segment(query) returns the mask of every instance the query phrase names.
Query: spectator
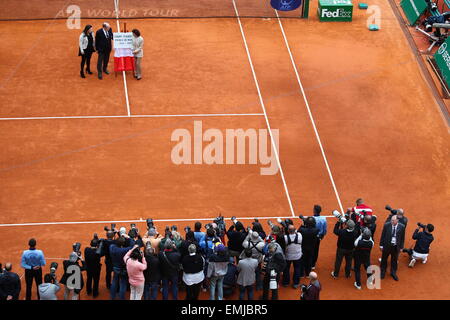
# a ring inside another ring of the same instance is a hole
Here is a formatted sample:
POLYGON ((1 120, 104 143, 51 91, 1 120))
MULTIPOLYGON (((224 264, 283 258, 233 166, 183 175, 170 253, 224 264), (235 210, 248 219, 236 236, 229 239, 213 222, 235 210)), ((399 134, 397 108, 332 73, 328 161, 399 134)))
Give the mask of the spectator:
POLYGON ((180 269, 181 255, 176 249, 175 245, 173 241, 168 238, 165 242, 164 250, 159 253, 159 258, 161 269, 162 280, 163 290, 162 292, 163 296, 163 300, 167 300, 169 295, 169 288, 172 293, 173 299, 176 300, 178 299, 178 277, 180 269))
POLYGON ((8 262, 5 265, 5 269, 3 273, 0 273, 0 300, 18 300, 21 289, 21 282, 19 277, 16 273, 12 272, 12 264, 8 262))
POLYGON ((382 250, 381 267, 381 279, 384 279, 387 266, 387 259, 391 256, 391 275, 395 281, 399 280, 397 275, 398 259, 399 252, 404 248, 405 226, 399 222, 396 215, 391 217, 391 222, 385 224, 382 233, 380 241, 380 249, 382 250))
POLYGON ((223 283, 223 294, 224 298, 227 298, 233 295, 234 293, 237 281, 238 272, 237 267, 234 263, 234 259, 230 257, 228 264, 227 272, 224 278, 223 283))
POLYGON ((406 229, 408 221, 407 217, 404 216, 404 210, 400 208, 401 209, 397 209, 395 213, 390 213, 385 222, 386 223, 390 223, 393 216, 396 215, 397 217, 398 222, 404 225, 405 229, 406 229))
POLYGON ((135 244, 132 249, 128 251, 125 255, 123 259, 126 265, 126 267, 130 285, 130 300, 141 300, 144 290, 145 281, 144 272, 147 268, 147 263, 145 259, 143 259, 141 251, 139 249, 139 245, 135 244))
POLYGON ((321 286, 320 282, 318 281, 318 277, 316 272, 310 272, 309 276, 310 282, 308 286, 304 285, 302 285, 301 301, 302 300, 320 300, 320 296, 321 286))
POLYGON ((113 267, 111 258, 110 253, 110 245, 114 243, 114 238, 116 233, 114 231, 110 230, 111 231, 107 231, 106 236, 107 238, 102 241, 103 245, 102 246, 101 255, 105 257, 104 261, 105 263, 106 272, 105 279, 107 289, 109 290, 111 286, 112 278, 113 267))
POLYGON ((214 252, 209 259, 209 263, 207 271, 207 276, 210 280, 210 300, 215 300, 216 288, 217 286, 217 296, 218 300, 223 300, 223 281, 225 276, 227 272, 229 257, 226 247, 222 244, 218 244, 215 248, 214 252))
POLYGON ((253 300, 254 296, 254 285, 256 281, 255 273, 259 265, 259 263, 257 259, 252 258, 252 251, 247 248, 244 252, 245 258, 239 261, 237 268, 239 273, 238 277, 237 282, 239 286, 239 300, 244 300, 245 293, 247 292, 248 300, 253 300))
POLYGON ((68 300, 71 295, 71 300, 79 300, 79 295, 84 286, 84 282, 82 274, 82 271, 86 270, 86 266, 85 261, 82 260, 81 253, 77 254, 76 252, 72 252, 69 256, 69 259, 63 261, 64 273, 61 279, 61 283, 65 285, 64 300, 68 300), (82 261, 80 266, 79 261, 82 261))
POLYGON ((159 259, 154 248, 149 243, 145 251, 145 258, 147 262, 147 268, 144 272, 145 281, 144 292, 144 300, 157 300, 158 291, 160 286, 161 278, 161 269, 159 259))
POLYGON ((87 277, 86 288, 87 296, 92 294, 95 299, 99 294, 99 282, 101 270, 101 266, 100 259, 101 261, 101 256, 98 251, 99 241, 100 240, 94 239, 90 242, 90 247, 86 247, 84 253, 86 265, 87 277))
POLYGON ((229 255, 234 258, 235 256, 237 262, 239 261, 239 257, 242 251, 243 251, 243 247, 242 245, 247 235, 247 234, 243 225, 239 220, 235 224, 231 225, 227 232, 228 242, 229 255))
MULTIPOLYGON (((252 257, 258 261, 259 265, 256 271, 256 290, 262 289, 263 285, 261 277, 261 269, 260 265, 263 261, 263 251, 265 246, 264 241, 260 238, 258 232, 250 231, 247 236, 243 243, 244 249, 248 249, 252 251, 252 257)), ((245 258, 245 254, 243 251, 240 257, 241 259, 245 258)))
POLYGON ((300 263, 300 277, 304 277, 308 276, 312 269, 314 253, 316 249, 318 240, 318 236, 320 231, 316 226, 316 221, 314 217, 309 217, 305 219, 304 224, 298 230, 302 236, 302 257, 300 263))
POLYGON ((156 254, 158 254, 160 251, 160 243, 163 238, 157 231, 156 228, 150 228, 142 239, 144 246, 147 247, 147 243, 150 242, 151 245, 154 249, 156 254))
POLYGON ((290 278, 290 267, 292 263, 294 270, 293 275, 293 286, 295 289, 299 287, 300 279, 300 260, 302 256, 302 234, 297 232, 294 225, 289 225, 288 230, 289 234, 284 236, 286 244, 286 253, 285 251, 286 259, 286 267, 283 273, 283 286, 289 286, 290 278))
POLYGON ((134 245, 134 241, 130 239, 131 241, 130 245, 126 247, 126 240, 130 237, 126 234, 122 234, 110 247, 110 254, 113 266, 113 278, 110 293, 111 300, 115 300, 118 290, 119 292, 119 299, 124 300, 127 287, 127 273, 126 266, 123 259, 127 252, 132 249, 134 245))
POLYGON ((427 261, 431 244, 434 240, 433 234, 430 234, 434 231, 434 227, 432 224, 428 224, 424 229, 422 225, 421 228, 423 228, 423 232, 419 232, 420 228, 416 229, 412 237, 416 242, 414 249, 403 249, 403 252, 409 253, 410 258, 409 268, 413 268, 417 260, 421 260, 424 265, 427 261))
MULTIPOLYGON (((36 249, 37 241, 33 238, 29 240, 29 250, 25 250, 22 255, 21 261, 21 265, 25 270, 26 292, 26 300, 31 300, 31 294, 33 279, 36 283, 37 290, 42 281, 42 268, 46 263, 43 252, 36 249)), ((38 300, 39 298, 39 290, 37 293, 38 300)))
MULTIPOLYGON (((371 239, 372 234, 369 228, 365 228, 360 236, 356 239, 354 244, 355 248, 354 255, 354 261, 355 281, 354 286, 359 290, 361 290, 361 274, 360 276, 361 265, 363 265, 366 271, 370 265, 370 257, 371 251, 374 245, 374 241, 371 239)), ((371 274, 367 274, 368 279, 371 274)))
POLYGON ((373 209, 365 204, 364 205, 364 201, 361 197, 356 200, 356 206, 350 209, 349 209, 352 215, 352 220, 357 224, 361 226, 363 226, 364 221, 363 223, 364 216, 373 214, 373 209))
POLYGON ((319 229, 318 238, 315 245, 312 260, 312 265, 311 270, 315 270, 317 261, 318 260, 320 245, 322 240, 323 240, 327 233, 327 222, 326 217, 321 216, 320 214, 322 210, 321 206, 319 205, 314 205, 313 212, 314 218, 316 222, 316 227, 319 229))
POLYGON ((186 238, 182 242, 179 250, 182 257, 183 258, 188 255, 189 255, 189 253, 188 249, 191 244, 194 244, 196 248, 196 252, 199 253, 200 253, 200 248, 198 243, 195 238, 194 232, 192 231, 188 231, 186 234, 186 238))
POLYGON ((56 293, 60 291, 60 289, 61 289, 56 277, 56 275, 48 274, 47 273, 44 277, 44 283, 40 285, 39 284, 40 300, 58 300, 56 293))
POLYGON ((349 278, 351 274, 351 268, 353 256, 354 247, 354 243, 358 235, 355 229, 355 222, 352 220, 348 220, 344 223, 341 223, 341 221, 337 221, 334 228, 334 234, 338 236, 337 248, 336 255, 334 271, 330 272, 333 278, 337 278, 338 277, 343 258, 345 257, 346 262, 345 269, 345 274, 346 278, 349 278))
POLYGON ((194 244, 190 244, 188 248, 188 255, 184 256, 182 260, 183 271, 183 280, 186 285, 186 300, 198 300, 201 284, 205 277, 204 274, 204 270, 205 260, 197 250, 197 246, 194 244))
POLYGON ((286 263, 285 259, 282 253, 277 251, 277 245, 274 243, 270 243, 268 246, 268 252, 264 260, 263 269, 264 273, 263 288, 263 293, 262 300, 268 300, 269 296, 269 289, 272 293, 272 300, 278 300, 278 284, 280 277, 280 273, 285 269, 286 263), (274 286, 271 286, 271 279, 272 281, 274 286))

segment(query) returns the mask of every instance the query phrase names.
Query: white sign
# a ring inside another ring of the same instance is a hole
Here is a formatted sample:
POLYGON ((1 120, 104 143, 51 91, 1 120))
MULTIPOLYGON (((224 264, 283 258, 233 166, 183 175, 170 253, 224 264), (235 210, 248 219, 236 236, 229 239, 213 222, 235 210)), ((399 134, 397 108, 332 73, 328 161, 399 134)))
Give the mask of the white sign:
POLYGON ((132 48, 133 36, 131 32, 124 33, 122 32, 116 32, 118 33, 114 33, 114 38, 113 36, 114 42, 114 47, 115 49, 122 48, 127 48, 131 49, 132 48))

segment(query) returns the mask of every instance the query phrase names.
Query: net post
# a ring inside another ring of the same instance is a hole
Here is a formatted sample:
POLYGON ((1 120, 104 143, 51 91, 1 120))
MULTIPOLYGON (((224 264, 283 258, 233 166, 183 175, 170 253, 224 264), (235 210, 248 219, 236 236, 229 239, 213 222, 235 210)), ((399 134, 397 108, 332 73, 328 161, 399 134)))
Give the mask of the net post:
POLYGON ((307 19, 309 15, 309 8, 310 0, 303 0, 301 14, 301 18, 303 18, 307 19))

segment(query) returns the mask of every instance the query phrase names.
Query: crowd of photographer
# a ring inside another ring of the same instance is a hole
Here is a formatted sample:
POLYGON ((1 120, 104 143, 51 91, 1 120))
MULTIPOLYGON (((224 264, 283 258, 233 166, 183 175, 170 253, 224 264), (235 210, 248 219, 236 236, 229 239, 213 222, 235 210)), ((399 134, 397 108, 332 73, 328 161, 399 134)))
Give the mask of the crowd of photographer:
MULTIPOLYGON (((260 299, 278 299, 279 286, 299 288, 300 299, 317 301, 320 297, 321 285, 315 270, 319 255, 320 244, 327 234, 327 219, 321 216, 322 207, 315 204, 312 217, 299 216, 301 223, 298 229, 291 219, 278 219, 276 224, 269 220, 269 234, 265 233, 262 225, 257 219, 247 228, 233 216, 228 230, 222 215, 206 225, 203 232, 201 222, 196 222, 192 231, 190 227, 184 227, 184 239, 176 226, 166 227, 163 234, 159 233, 151 218, 146 220, 147 230, 142 236, 134 223, 128 232, 125 227, 117 229, 115 224, 104 228, 107 237, 100 239, 96 233, 82 255, 80 243, 74 243, 68 259, 63 261, 63 275, 59 282, 56 275, 58 264, 52 261, 49 273, 42 277, 42 271, 46 263, 43 251, 36 249, 36 239, 29 240, 29 249, 23 252, 21 266, 25 269, 26 299, 31 300, 33 280, 36 284, 38 300, 57 300, 57 293, 64 285, 64 299, 78 300, 82 291, 86 286, 86 295, 99 296, 99 285, 103 258, 106 286, 109 290, 110 299, 125 299, 128 290, 131 300, 156 300, 160 294, 165 301, 170 297, 177 301, 179 289, 185 291, 187 300, 197 300, 202 290, 209 293, 209 298, 221 300, 238 290, 240 299, 255 299, 255 291, 262 291, 260 299), (300 284, 300 278, 309 278, 309 284, 300 284)), ((371 254, 377 218, 362 199, 358 199, 355 207, 349 208, 345 214, 332 211, 337 220, 332 232, 338 237, 334 269, 331 273, 333 278, 338 278, 342 263, 345 259, 345 277, 350 278, 353 270, 355 278, 354 286, 361 290, 361 266, 370 278, 371 254)), ((412 249, 404 248, 405 231, 407 220, 402 209, 395 210, 386 205, 389 214, 383 226, 380 242, 381 256, 381 279, 385 276, 388 258, 391 258, 391 276, 397 281, 397 262, 401 250, 410 256, 410 268, 419 260, 426 263, 432 240, 433 225, 419 225, 412 236, 416 243, 412 249)), ((0 300, 18 299, 21 288, 19 276, 12 272, 12 265, 8 262, 0 275, 0 300)))

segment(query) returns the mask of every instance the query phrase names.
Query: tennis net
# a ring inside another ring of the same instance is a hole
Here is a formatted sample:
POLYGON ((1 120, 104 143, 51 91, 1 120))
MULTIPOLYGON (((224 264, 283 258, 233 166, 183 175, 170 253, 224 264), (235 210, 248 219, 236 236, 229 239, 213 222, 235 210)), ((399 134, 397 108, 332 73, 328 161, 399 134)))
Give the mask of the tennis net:
MULTIPOLYGON (((0 12, 0 21, 64 20, 69 18, 90 19, 107 19, 116 18, 116 12, 121 19, 190 19, 213 18, 235 18, 236 16, 232 0, 44 0, 28 0, 24 1, 12 0, 0 0, 2 10, 0 12)), ((241 18, 276 18, 276 13, 270 4, 270 0, 234 0, 241 18)), ((301 8, 287 12, 278 11, 280 18, 301 18, 301 8)))

